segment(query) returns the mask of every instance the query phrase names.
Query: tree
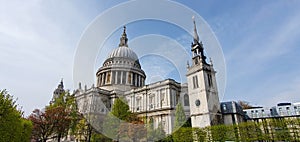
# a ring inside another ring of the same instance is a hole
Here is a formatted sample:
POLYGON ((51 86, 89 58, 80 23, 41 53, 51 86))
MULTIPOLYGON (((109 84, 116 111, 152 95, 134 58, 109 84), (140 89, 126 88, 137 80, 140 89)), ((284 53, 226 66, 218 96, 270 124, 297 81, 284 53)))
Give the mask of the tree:
POLYGON ((139 118, 138 118, 136 114, 132 113, 128 116, 127 121, 128 122, 125 122, 121 123, 119 131, 119 135, 120 134, 122 138, 126 138, 131 139, 129 140, 136 142, 134 141, 140 140, 146 138, 147 131, 145 127, 144 122, 139 118))
POLYGON ((32 126, 30 122, 22 117, 22 111, 17 109, 17 105, 15 100, 13 98, 6 90, 0 90, 0 141, 29 141, 32 126))
POLYGON ((45 141, 51 138, 55 138, 59 141, 65 136, 69 135, 69 130, 74 133, 78 119, 78 115, 76 102, 74 96, 69 94, 69 92, 65 92, 61 94, 52 102, 51 102, 49 106, 46 106, 45 111, 42 111, 38 109, 35 109, 31 115, 29 117, 29 121, 30 119, 33 123, 33 138, 40 141, 45 141))
POLYGON ((103 131, 105 134, 111 138, 116 139, 118 142, 122 134, 120 134, 120 129, 121 123, 128 120, 131 113, 129 109, 129 107, 123 98, 116 98, 112 107, 112 111, 106 116, 103 126, 104 130, 103 131))
POLYGON ((149 122, 147 124, 147 140, 150 141, 162 141, 160 140, 165 139, 166 135, 165 131, 164 130, 161 121, 158 125, 157 128, 154 128, 154 123, 153 118, 150 118, 149 122))
POLYGON ((104 120, 103 124, 103 128, 102 132, 107 136, 111 138, 117 140, 115 139, 119 139, 118 131, 120 126, 121 121, 115 116, 110 112, 111 113, 108 113, 104 120))
POLYGON ((103 125, 104 131, 103 129, 104 134, 113 139, 117 140, 117 141, 121 140, 128 141, 128 140, 135 141, 138 139, 142 139, 142 138, 146 137, 146 129, 144 125, 144 123, 141 119, 137 117, 137 115, 130 112, 129 107, 123 98, 117 98, 114 102, 112 109, 112 110, 106 117, 103 125))
POLYGON ((183 138, 187 138, 182 136, 194 137, 192 135, 192 129, 190 127, 184 126, 187 125, 186 122, 186 118, 184 110, 180 102, 176 105, 175 118, 175 127, 174 125, 175 132, 173 134, 173 140, 176 141, 181 141, 182 139, 183 138), (188 128, 183 128, 183 127, 187 127, 188 128))
POLYGON ((128 120, 128 119, 131 114, 130 109, 129 111, 129 107, 128 105, 123 98, 117 98, 114 102, 112 109, 111 114, 120 119, 125 121, 128 120))
POLYGON ((179 128, 184 125, 186 121, 186 117, 183 107, 180 102, 176 105, 175 120, 175 130, 179 128))
POLYGON ((47 114, 51 116, 50 122, 53 127, 53 134, 56 135, 58 142, 60 142, 61 138, 68 135, 68 132, 70 128, 71 120, 70 115, 70 111, 66 109, 62 106, 58 106, 54 107, 51 107, 46 109, 47 114))
POLYGON ((77 122, 75 131, 74 133, 78 140, 79 138, 80 142, 81 140, 89 142, 91 141, 91 138, 93 134, 95 131, 91 124, 86 120, 90 118, 86 118, 82 116, 81 115, 81 119, 77 122))
POLYGON ((58 142, 60 142, 61 138, 68 135, 69 130, 74 133, 78 119, 79 114, 78 116, 76 101, 74 96, 72 94, 71 96, 68 91, 61 94, 56 98, 55 98, 54 102, 49 105, 51 106, 46 107, 46 111, 53 117, 51 122, 53 126, 53 131, 57 138, 58 142))
MULTIPOLYGON (((223 125, 218 125, 210 126, 209 128, 212 138, 210 138, 214 141, 218 141, 222 142, 227 141, 238 141, 235 138, 235 136, 234 125, 227 125, 221 124, 223 125)), ((247 139, 243 139, 241 140, 245 140, 247 139)))
POLYGON ((21 140, 24 141, 30 141, 31 136, 32 132, 33 125, 31 121, 27 119, 23 118, 21 120, 22 129, 21 140))
POLYGON ((113 140, 109 138, 100 133, 94 132, 93 134, 92 132, 91 142, 110 142, 113 140))
POLYGON ((246 101, 242 101, 240 100, 239 99, 238 104, 241 105, 243 109, 249 109, 253 107, 254 106, 250 105, 250 103, 246 101))
POLYGON ((36 140, 37 141, 41 141, 46 142, 49 136, 52 135, 53 131, 53 125, 50 123, 52 118, 51 117, 48 112, 44 112, 38 109, 35 109, 31 115, 30 115, 28 119, 33 123, 32 138, 36 140))
POLYGON ((177 131, 172 134, 173 136, 173 141, 175 142, 190 141, 194 141, 193 138, 193 129, 190 127, 181 127, 181 128, 177 130, 177 131))
POLYGON ((202 142, 206 140, 207 138, 207 129, 205 128, 192 128, 193 130, 193 132, 196 136, 196 141, 202 142))

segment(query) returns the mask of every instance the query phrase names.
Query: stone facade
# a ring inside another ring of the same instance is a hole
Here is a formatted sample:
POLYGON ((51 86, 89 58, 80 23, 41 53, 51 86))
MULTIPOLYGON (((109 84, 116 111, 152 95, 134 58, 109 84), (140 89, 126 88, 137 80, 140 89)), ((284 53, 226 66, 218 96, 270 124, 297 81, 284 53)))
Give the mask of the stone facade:
POLYGON ((194 39, 194 43, 192 45, 193 59, 193 63, 190 67, 189 65, 187 73, 188 90, 190 105, 191 119, 193 127, 204 127, 214 125, 220 123, 221 119, 221 115, 219 98, 218 96, 217 85, 215 77, 215 71, 212 64, 208 64, 205 60, 206 58, 203 52, 203 44, 198 42, 198 39, 194 39))
POLYGON ((146 75, 142 69, 137 56, 128 46, 127 41, 128 41, 125 29, 120 39, 119 47, 112 51, 103 64, 96 73, 97 79, 96 86, 87 89, 86 85, 83 90, 80 83, 79 88, 75 90, 74 95, 75 95, 80 113, 84 114, 91 114, 99 116, 99 117, 104 116, 110 111, 115 99, 121 96, 126 100, 131 111, 138 114, 141 117, 152 121, 155 129, 160 123, 163 127, 163 128, 167 134, 171 134, 174 128, 175 110, 176 106, 180 101, 184 109, 187 118, 191 118, 192 127, 204 127, 222 123, 220 105, 217 85, 215 73, 212 63, 207 63, 204 53, 204 49, 202 44, 199 40, 195 23, 194 21, 195 29, 194 41, 191 48, 193 55, 193 64, 187 68, 187 83, 182 84, 177 82, 172 79, 168 79, 150 84, 145 84, 146 75))

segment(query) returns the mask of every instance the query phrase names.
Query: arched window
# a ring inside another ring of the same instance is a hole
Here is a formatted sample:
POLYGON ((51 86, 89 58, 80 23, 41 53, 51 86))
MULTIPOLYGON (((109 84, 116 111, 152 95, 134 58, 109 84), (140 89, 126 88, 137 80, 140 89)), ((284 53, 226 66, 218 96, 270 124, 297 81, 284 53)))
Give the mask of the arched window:
POLYGON ((189 106, 189 98, 188 94, 185 94, 184 97, 184 106, 189 106))

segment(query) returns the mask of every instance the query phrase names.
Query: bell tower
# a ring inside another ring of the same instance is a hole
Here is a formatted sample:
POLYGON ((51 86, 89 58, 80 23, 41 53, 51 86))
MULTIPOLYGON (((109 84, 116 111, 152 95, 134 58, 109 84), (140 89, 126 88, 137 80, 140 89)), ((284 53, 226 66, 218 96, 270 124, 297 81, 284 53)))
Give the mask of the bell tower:
POLYGON ((215 73, 216 75, 216 71, 214 70, 212 62, 208 63, 206 61, 206 57, 204 54, 204 50, 202 42, 199 42, 199 37, 197 33, 196 24, 193 16, 194 30, 194 36, 193 42, 191 46, 192 58, 192 65, 187 65, 187 74, 188 90, 190 106, 190 111, 191 117, 192 127, 204 127, 214 125, 220 123, 221 119, 220 105, 216 80, 215 73))

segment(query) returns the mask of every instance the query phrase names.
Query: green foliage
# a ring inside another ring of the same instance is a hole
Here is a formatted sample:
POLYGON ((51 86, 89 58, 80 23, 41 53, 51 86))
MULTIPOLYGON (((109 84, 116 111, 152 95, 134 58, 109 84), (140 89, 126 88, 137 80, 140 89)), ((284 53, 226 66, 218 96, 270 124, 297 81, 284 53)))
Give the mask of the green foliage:
POLYGON ((76 102, 75 97, 68 92, 67 92, 60 94, 54 101, 50 103, 50 105, 46 107, 45 111, 41 111, 38 109, 34 110, 32 114, 29 117, 33 124, 33 138, 34 138, 38 140, 46 141, 51 135, 52 138, 52 136, 56 137, 59 142, 62 137, 69 135, 69 131, 70 129, 73 134, 75 131, 76 127, 79 115, 78 115, 76 102))
POLYGON ((75 130, 73 134, 74 134, 77 140, 82 141, 89 141, 87 142, 91 141, 91 139, 92 135, 96 132, 92 126, 88 121, 89 118, 80 117, 82 118, 77 122, 75 130))
POLYGON ((235 135, 233 125, 214 125, 216 126, 211 126, 210 129, 211 135, 213 140, 216 141, 221 141, 219 142, 226 141, 235 140, 235 135))
POLYGON ((122 123, 125 121, 131 121, 129 120, 133 118, 129 116, 131 116, 132 115, 130 111, 129 112, 129 107, 123 98, 116 98, 112 107, 112 111, 108 114, 104 120, 103 126, 104 130, 103 129, 104 134, 111 138, 119 140, 121 135, 120 132, 121 128, 120 130, 121 123, 122 123))
POLYGON ((300 125, 300 118, 272 118, 268 119, 265 119, 258 122, 254 121, 249 121, 234 125, 217 125, 211 126, 204 128, 198 128, 182 127, 172 134, 162 140, 163 141, 202 141, 217 141, 221 142, 228 141, 250 141, 248 142, 257 141, 300 141, 300 135, 299 131, 300 125))
POLYGON ((50 117, 49 113, 44 112, 38 109, 35 109, 31 115, 30 115, 28 119, 32 122, 33 126, 32 134, 32 138, 37 141, 47 141, 49 135, 50 136, 52 134, 53 130, 53 125, 49 122, 51 122, 51 115, 50 117))
POLYGON ((71 130, 72 134, 75 131, 76 125, 78 119, 77 106, 75 97, 68 92, 65 92, 61 94, 54 100, 55 101, 49 105, 51 106, 46 107, 46 112, 51 113, 51 116, 53 116, 52 120, 54 120, 52 124, 54 127, 53 131, 57 138, 59 142, 61 138, 68 135, 69 130, 71 130))
POLYGON ((207 130, 205 128, 199 129, 201 128, 192 128, 193 130, 194 138, 199 142, 203 142, 207 140, 207 130))
POLYGON ((93 133, 91 137, 91 142, 112 142, 112 139, 111 139, 107 137, 102 134, 97 133, 93 133))
MULTIPOLYGON (((281 119, 272 119, 269 123, 271 127, 271 131, 274 133, 272 133, 273 135, 273 139, 277 141, 288 140, 292 140, 292 138, 290 134, 290 130, 288 128, 287 122, 288 120, 280 118, 281 119)), ((298 127, 299 129, 299 124, 298 127)))
POLYGON ((180 128, 175 132, 171 135, 173 135, 173 141, 176 142, 189 141, 193 141, 193 129, 190 127, 182 127, 180 128))
POLYGON ((144 126, 144 122, 140 119, 142 118, 138 118, 136 114, 130 112, 129 107, 123 98, 118 98, 114 101, 114 105, 112 106, 112 110, 106 117, 103 123, 103 133, 107 136, 114 139, 115 140, 120 141, 118 140, 125 141, 136 141, 140 139, 144 139, 146 136, 146 129, 144 126))
POLYGON ((300 120, 299 118, 297 119, 290 119, 286 120, 286 123, 288 127, 289 125, 289 130, 290 134, 291 138, 290 136, 291 141, 300 141, 300 135, 299 128, 300 124, 300 120))
POLYGON ((118 139, 119 138, 119 134, 118 133, 121 122, 121 120, 116 117, 110 112, 106 117, 104 120, 103 125, 103 133, 109 137, 114 139, 118 139))
POLYGON ((129 107, 128 105, 123 98, 118 98, 116 99, 115 99, 112 109, 111 114, 118 118, 122 120, 127 120, 131 114, 130 109, 129 111, 129 107))
POLYGON ((23 118, 21 121, 22 125, 21 123, 22 127, 20 128, 22 128, 22 132, 20 136, 21 136, 21 140, 25 142, 30 141, 31 136, 32 132, 33 126, 32 122, 30 120, 26 119, 23 118))
POLYGON ((16 101, 14 101, 13 97, 5 90, 0 90, 0 140, 1 142, 8 141, 29 141, 31 133, 32 124, 27 120, 23 118, 22 117, 22 113, 21 111, 17 109, 16 101))
POLYGON ((173 140, 172 135, 167 135, 167 137, 166 137, 161 140, 158 141, 160 142, 173 142, 173 140))
POLYGON ((184 111, 183 107, 180 102, 176 105, 175 118, 175 129, 177 129, 183 125, 185 124, 186 120, 185 112, 184 111))
POLYGON ((155 129, 154 130, 153 124, 154 123, 150 122, 147 127, 147 140, 150 141, 158 141, 164 139, 166 135, 165 130, 164 132, 163 127, 161 123, 159 123, 157 128, 155 129))
POLYGON ((240 139, 244 141, 251 141, 262 140, 262 132, 260 128, 261 124, 260 123, 252 122, 245 122, 240 124, 239 123, 238 127, 240 134, 240 139))

